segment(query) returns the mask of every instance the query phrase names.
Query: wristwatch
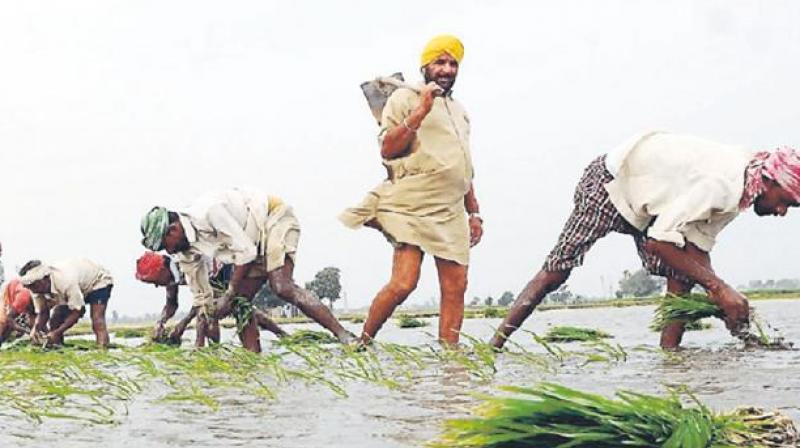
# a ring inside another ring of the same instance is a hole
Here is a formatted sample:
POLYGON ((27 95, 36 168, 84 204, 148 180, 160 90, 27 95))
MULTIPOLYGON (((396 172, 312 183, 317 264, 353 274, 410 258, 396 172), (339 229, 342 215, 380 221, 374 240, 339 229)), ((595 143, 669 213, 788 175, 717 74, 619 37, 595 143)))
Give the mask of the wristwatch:
POLYGON ((469 218, 476 218, 482 222, 480 223, 483 223, 483 219, 480 213, 478 212, 472 212, 474 213, 469 213, 469 218))

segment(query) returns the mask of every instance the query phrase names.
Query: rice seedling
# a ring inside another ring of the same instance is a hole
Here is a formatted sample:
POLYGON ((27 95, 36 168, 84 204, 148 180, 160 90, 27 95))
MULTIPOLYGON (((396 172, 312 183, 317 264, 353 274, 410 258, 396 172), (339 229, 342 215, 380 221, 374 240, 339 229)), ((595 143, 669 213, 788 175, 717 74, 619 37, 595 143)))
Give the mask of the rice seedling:
MULTIPOLYGON (((661 331, 669 322, 680 321, 689 324, 709 317, 724 318, 724 313, 716 304, 712 303, 706 295, 695 294, 684 296, 674 296, 670 295, 660 302, 656 310, 654 319, 650 327, 655 331, 661 331)), ((791 349, 793 344, 785 341, 783 337, 779 336, 772 337, 763 330, 765 325, 755 313, 754 309, 751 308, 750 322, 755 326, 755 334, 749 326, 737 332, 735 336, 744 342, 747 347, 758 347, 772 349, 791 349)))
POLYGON ((691 322, 710 317, 715 317, 720 319, 724 318, 724 314, 720 308, 709 300, 707 296, 698 294, 692 294, 684 296, 679 296, 669 295, 662 300, 656 308, 654 320, 651 325, 651 329, 655 331, 660 331, 669 323, 675 321, 691 322))
POLYGON ((569 342, 578 341, 582 342, 591 341, 596 341, 607 338, 612 338, 613 336, 603 331, 587 328, 567 326, 556 326, 550 328, 543 338, 546 342, 569 342))
POLYGON ((148 337, 150 333, 149 329, 141 328, 121 328, 114 331, 114 337, 121 338, 143 338, 148 337))
POLYGON ((427 326, 428 322, 417 318, 405 315, 400 315, 397 320, 397 324, 399 328, 415 328, 427 326))
POLYGON ((251 301, 245 297, 237 296, 232 301, 232 309, 231 313, 235 319, 236 322, 237 334, 241 335, 251 320, 253 315, 253 305, 251 301))
POLYGON ((329 333, 325 332, 309 330, 298 330, 286 336, 275 341, 275 344, 280 345, 289 345, 302 344, 306 345, 311 344, 329 344, 338 343, 338 340, 329 333))
POLYGON ((488 318, 504 318, 508 313, 508 308, 486 307, 483 311, 483 317, 488 318))
POLYGON ((655 448, 751 447, 756 446, 772 447, 787 446, 798 441, 797 432, 792 422, 779 414, 754 411, 759 417, 749 420, 746 412, 736 411, 725 414, 716 414, 686 392, 674 391, 665 396, 648 395, 630 391, 619 391, 614 398, 579 391, 557 384, 543 383, 533 387, 505 387, 501 389, 515 395, 506 397, 483 397, 483 403, 476 409, 472 418, 447 420, 443 436, 431 443, 431 447, 464 447, 509 448, 522 446, 556 448, 601 448, 621 446, 655 448))

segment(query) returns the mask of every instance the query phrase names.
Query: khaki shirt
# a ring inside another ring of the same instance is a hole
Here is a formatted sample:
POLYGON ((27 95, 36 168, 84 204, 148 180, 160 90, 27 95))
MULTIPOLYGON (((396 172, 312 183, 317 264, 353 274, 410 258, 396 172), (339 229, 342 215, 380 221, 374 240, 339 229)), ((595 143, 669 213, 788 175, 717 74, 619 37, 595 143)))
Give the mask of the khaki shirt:
POLYGON ((61 305, 67 305, 70 310, 79 310, 85 306, 84 297, 90 293, 113 284, 113 279, 109 271, 102 266, 88 259, 73 259, 51 265, 50 281, 51 285, 51 293, 43 294, 35 294, 33 299, 34 307, 37 313, 41 311, 46 304, 50 307, 61 305))
POLYGON ((695 137, 661 132, 648 132, 637 136, 608 153, 606 161, 607 169, 616 178, 605 185, 612 203, 627 221, 640 230, 647 232, 648 237, 661 241, 670 242, 682 248, 687 240, 708 253, 713 247, 718 233, 740 213, 739 203, 744 190, 745 171, 755 152, 740 147, 722 144, 695 137))
MULTIPOLYGON (((464 265, 469 264, 469 228, 463 198, 470 189, 474 174, 469 145, 470 125, 468 116, 462 105, 451 96, 435 97, 432 110, 422 121, 407 156, 382 161, 389 173, 389 178, 370 192, 360 205, 346 210, 339 218, 347 227, 356 228, 375 218, 391 242, 411 244, 419 247, 426 253, 464 265)), ((379 142, 389 130, 403 125, 403 121, 419 106, 419 95, 410 89, 400 88, 390 96, 383 111, 379 142)))

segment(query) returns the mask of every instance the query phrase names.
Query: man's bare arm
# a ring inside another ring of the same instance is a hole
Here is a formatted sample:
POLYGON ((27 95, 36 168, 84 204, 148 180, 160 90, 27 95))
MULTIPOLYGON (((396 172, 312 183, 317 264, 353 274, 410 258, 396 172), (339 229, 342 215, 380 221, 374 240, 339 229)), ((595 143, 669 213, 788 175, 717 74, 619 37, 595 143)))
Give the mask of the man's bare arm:
POLYGON ((381 148, 381 156, 385 159, 392 159, 407 155, 409 147, 416 135, 416 131, 420 126, 422 121, 432 109, 435 93, 442 91, 435 83, 431 83, 422 88, 420 95, 420 102, 416 109, 398 125, 391 129, 385 134, 381 148))
POLYGON ((726 316, 726 325, 733 332, 739 329, 742 324, 749 321, 749 307, 746 298, 718 277, 711 266, 709 254, 691 243, 687 242, 684 248, 680 248, 671 243, 649 239, 645 244, 645 248, 658 256, 661 260, 679 273, 688 277, 703 286, 708 293, 711 300, 722 308, 726 316))
POLYGON ((81 314, 81 310, 76 310, 70 309, 69 312, 64 321, 58 328, 51 330, 49 334, 55 338, 61 337, 66 331, 77 323, 80 318, 81 314))

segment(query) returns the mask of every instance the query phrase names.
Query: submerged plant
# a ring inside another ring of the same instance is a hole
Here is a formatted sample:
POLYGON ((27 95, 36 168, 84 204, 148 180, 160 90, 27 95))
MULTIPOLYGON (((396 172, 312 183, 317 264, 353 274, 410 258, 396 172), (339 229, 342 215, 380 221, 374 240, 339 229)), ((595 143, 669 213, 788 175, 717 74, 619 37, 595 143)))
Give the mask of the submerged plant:
POLYGON ((400 315, 397 320, 397 324, 399 328, 415 328, 427 326, 428 322, 416 318, 411 316, 405 315, 400 315))
POLYGON ((787 446, 798 441, 797 432, 792 422, 779 414, 756 411, 763 419, 757 424, 750 423, 740 411, 724 414, 715 414, 689 394, 690 407, 683 404, 681 394, 675 392, 663 397, 620 390, 614 399, 580 391, 556 384, 543 383, 531 388, 505 387, 501 389, 517 395, 510 397, 483 397, 484 402, 474 411, 474 418, 448 420, 445 424, 445 431, 438 441, 431 443, 435 447, 474 447, 497 448, 527 447, 558 448, 607 448, 623 446, 649 448, 695 448, 732 446, 750 447, 755 446, 772 447, 787 446))
POLYGON ((121 329, 116 329, 113 333, 115 337, 122 338, 142 338, 147 337, 150 333, 150 329, 140 328, 119 328, 121 329))
POLYGON ((310 330, 298 330, 275 341, 275 343, 279 345, 307 344, 327 344, 338 343, 338 340, 329 333, 325 332, 310 330))
POLYGON ((612 338, 613 336, 603 331, 587 328, 567 326, 557 326, 549 329, 543 338, 546 341, 550 342, 595 341, 608 338, 612 338))

